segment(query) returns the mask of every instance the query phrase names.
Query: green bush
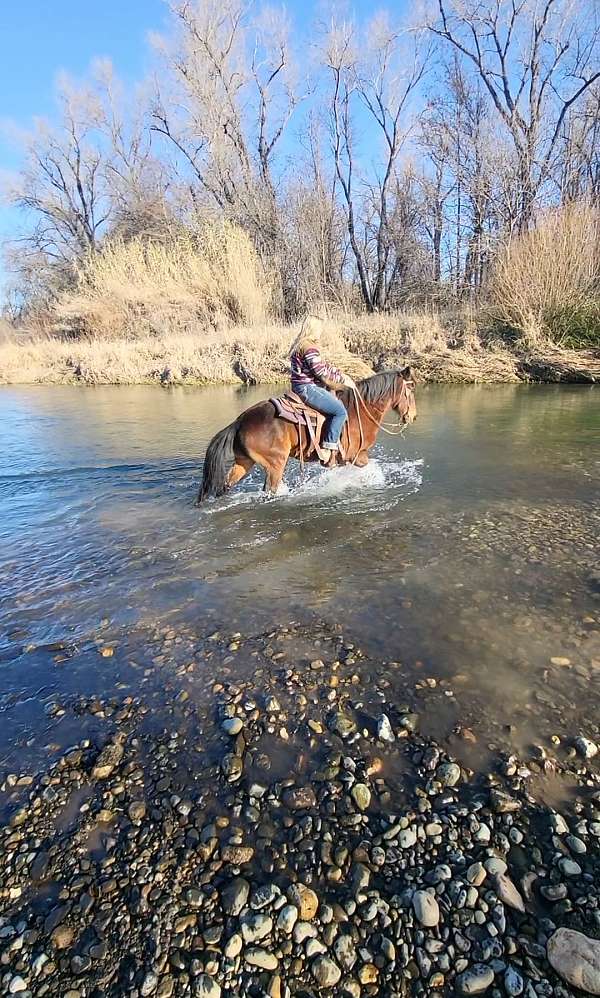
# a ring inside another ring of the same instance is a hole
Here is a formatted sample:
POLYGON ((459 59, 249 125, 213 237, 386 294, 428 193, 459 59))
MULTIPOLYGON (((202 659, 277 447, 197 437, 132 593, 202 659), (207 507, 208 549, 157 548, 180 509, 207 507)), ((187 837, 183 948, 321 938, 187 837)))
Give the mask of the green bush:
POLYGON ((600 302, 592 302, 576 306, 565 306, 561 308, 556 308, 544 318, 552 340, 558 345, 569 348, 600 348, 600 302))

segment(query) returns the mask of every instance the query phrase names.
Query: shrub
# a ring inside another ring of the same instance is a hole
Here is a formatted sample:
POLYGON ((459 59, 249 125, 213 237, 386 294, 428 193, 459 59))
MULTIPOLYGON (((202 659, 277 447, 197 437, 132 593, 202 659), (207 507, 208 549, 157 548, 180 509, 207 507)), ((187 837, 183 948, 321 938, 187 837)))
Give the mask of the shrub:
POLYGON ((585 203, 578 203, 548 213, 541 218, 535 228, 510 240, 498 255, 494 266, 490 285, 492 314, 499 326, 515 329, 524 340, 532 343, 548 338, 558 345, 574 347, 600 345, 600 213, 598 208, 585 203))
POLYGON ((58 319, 69 329, 102 337, 135 338, 151 333, 186 332, 200 324, 218 326, 238 323, 252 326, 265 321, 272 311, 273 286, 248 235, 238 226, 225 222, 206 225, 199 235, 181 235, 164 243, 149 242, 140 238, 107 242, 100 251, 90 254, 78 268, 76 288, 62 295, 57 306, 58 319))

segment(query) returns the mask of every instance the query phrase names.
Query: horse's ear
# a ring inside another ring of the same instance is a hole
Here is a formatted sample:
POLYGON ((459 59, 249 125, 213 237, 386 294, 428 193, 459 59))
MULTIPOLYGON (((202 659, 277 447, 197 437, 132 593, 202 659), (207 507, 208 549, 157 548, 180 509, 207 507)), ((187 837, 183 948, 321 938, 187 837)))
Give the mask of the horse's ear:
POLYGON ((406 381, 412 380, 412 373, 411 368, 412 367, 408 366, 400 372, 403 379, 406 381))

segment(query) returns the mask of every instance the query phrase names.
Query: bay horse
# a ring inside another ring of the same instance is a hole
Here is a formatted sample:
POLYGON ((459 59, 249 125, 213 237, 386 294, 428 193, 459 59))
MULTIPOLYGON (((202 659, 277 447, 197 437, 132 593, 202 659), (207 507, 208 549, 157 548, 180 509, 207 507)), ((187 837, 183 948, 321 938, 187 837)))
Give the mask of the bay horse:
MULTIPOLYGON (((198 504, 211 495, 222 495, 246 476, 256 463, 265 470, 265 492, 275 493, 282 479, 288 459, 292 457, 299 460, 318 461, 318 456, 314 451, 309 455, 310 440, 306 428, 288 422, 277 415, 274 404, 267 400, 251 407, 240 414, 235 421, 217 433, 209 443, 204 461, 203 478, 198 497, 198 504)), ((400 424, 409 424, 417 417, 411 368, 401 370, 383 371, 359 382, 356 389, 358 399, 351 388, 343 389, 337 393, 348 412, 348 419, 343 430, 346 462, 363 468, 368 462, 370 449, 374 443, 386 413, 390 410, 397 412, 400 424)))

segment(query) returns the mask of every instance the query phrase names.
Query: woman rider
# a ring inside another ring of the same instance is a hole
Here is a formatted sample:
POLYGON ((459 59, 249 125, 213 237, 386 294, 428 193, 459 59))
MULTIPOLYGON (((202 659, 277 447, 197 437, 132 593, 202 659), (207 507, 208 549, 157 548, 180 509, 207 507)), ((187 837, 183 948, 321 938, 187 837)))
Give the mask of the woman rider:
POLYGON ((322 337, 323 325, 320 319, 310 315, 304 322, 300 333, 293 344, 290 353, 292 390, 314 409, 327 416, 323 440, 320 446, 329 453, 324 463, 330 465, 335 464, 342 430, 347 417, 347 410, 343 404, 329 388, 354 387, 353 380, 341 372, 338 368, 322 359, 319 348, 322 337))

